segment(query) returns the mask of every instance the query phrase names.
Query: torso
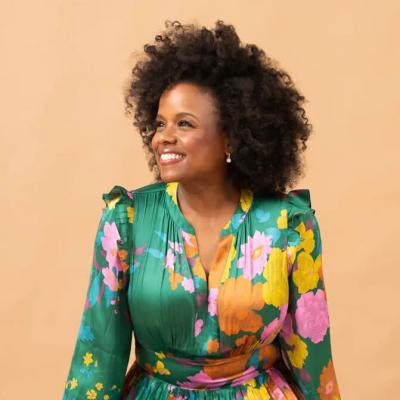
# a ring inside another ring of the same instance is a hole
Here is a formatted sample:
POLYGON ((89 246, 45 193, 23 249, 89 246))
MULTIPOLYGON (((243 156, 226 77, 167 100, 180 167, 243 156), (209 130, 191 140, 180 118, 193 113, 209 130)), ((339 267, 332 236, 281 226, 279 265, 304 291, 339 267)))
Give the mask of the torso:
POLYGON ((234 204, 229 208, 227 208, 225 213, 221 216, 219 220, 211 226, 203 221, 198 222, 191 219, 190 221, 195 230, 200 260, 206 274, 207 280, 215 257, 220 239, 220 234, 224 226, 230 219, 235 211, 236 205, 234 204))
POLYGON ((213 230, 201 228, 196 228, 196 238, 198 243, 199 255, 201 263, 206 273, 207 278, 208 280, 208 275, 212 266, 212 263, 217 250, 219 239, 219 235, 222 228, 214 229, 213 230))

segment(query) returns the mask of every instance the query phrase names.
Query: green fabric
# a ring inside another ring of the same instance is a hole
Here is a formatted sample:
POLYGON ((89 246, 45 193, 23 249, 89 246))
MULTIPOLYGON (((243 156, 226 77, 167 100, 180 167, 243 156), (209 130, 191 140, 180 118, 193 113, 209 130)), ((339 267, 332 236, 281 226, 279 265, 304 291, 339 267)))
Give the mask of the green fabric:
POLYGON ((235 213, 221 230, 217 250, 208 278, 201 263, 194 228, 181 212, 177 199, 178 182, 159 182, 130 191, 119 185, 103 195, 105 204, 96 235, 89 284, 80 327, 64 392, 64 400, 82 399, 110 400, 123 399, 284 399, 340 399, 331 354, 329 319, 322 272, 322 253, 320 232, 308 189, 292 190, 285 198, 277 199, 256 196, 249 190, 243 189, 235 213), (133 334, 135 341, 136 361, 126 374, 133 334))

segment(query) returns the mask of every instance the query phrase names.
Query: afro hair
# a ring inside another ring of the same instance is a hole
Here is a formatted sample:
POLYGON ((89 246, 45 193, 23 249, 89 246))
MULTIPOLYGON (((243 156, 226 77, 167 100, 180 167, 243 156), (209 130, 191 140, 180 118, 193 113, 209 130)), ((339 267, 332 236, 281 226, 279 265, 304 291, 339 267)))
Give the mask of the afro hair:
POLYGON ((133 68, 124 95, 126 116, 133 116, 133 125, 139 130, 147 157, 150 170, 154 172, 156 181, 161 181, 160 174, 151 145, 151 141, 156 129, 155 121, 160 98, 163 92, 179 82, 186 81, 211 90, 218 106, 221 129, 228 133, 232 152, 232 162, 227 165, 229 176, 237 188, 249 188, 255 193, 274 196, 283 194, 296 183, 298 177, 303 175, 304 164, 301 157, 312 129, 302 105, 306 99, 299 92, 288 73, 278 66, 277 62, 266 55, 264 51, 254 44, 242 44, 233 26, 217 19, 214 29, 210 30, 197 24, 182 24, 178 21, 165 20, 165 31, 156 35, 153 42, 144 45, 144 53, 133 68))

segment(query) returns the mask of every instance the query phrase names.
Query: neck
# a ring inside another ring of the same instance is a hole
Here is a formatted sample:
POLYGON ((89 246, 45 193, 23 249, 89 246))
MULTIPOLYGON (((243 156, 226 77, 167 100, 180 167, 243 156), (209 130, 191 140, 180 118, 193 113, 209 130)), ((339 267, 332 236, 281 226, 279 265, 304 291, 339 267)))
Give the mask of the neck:
POLYGON ((206 217, 209 219, 218 218, 222 211, 231 206, 237 205, 240 199, 240 191, 228 180, 215 182, 205 182, 201 183, 195 182, 186 183, 180 182, 178 184, 177 195, 178 201, 182 211, 187 215, 206 217))

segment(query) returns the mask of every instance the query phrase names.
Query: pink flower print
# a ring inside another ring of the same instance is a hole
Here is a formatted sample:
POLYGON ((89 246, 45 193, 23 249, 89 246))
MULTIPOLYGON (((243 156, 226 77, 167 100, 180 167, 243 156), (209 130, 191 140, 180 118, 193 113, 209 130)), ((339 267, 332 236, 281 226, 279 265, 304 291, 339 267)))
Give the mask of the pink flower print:
POLYGON ((187 278, 185 277, 182 282, 182 286, 183 286, 185 290, 191 293, 195 292, 194 291, 194 282, 192 278, 187 278))
POLYGON ((276 318, 266 326, 264 328, 261 335, 261 339, 262 343, 266 342, 268 339, 268 343, 270 343, 272 338, 274 337, 279 327, 279 320, 280 319, 276 318))
POLYGON ((195 322, 195 337, 197 337, 200 333, 204 323, 202 319, 197 319, 195 322))
POLYGON ((257 275, 261 274, 266 264, 267 256, 271 252, 272 236, 267 234, 267 236, 263 233, 257 230, 253 237, 249 236, 248 241, 241 245, 241 251, 243 255, 238 260, 237 267, 243 269, 243 276, 248 279, 251 280, 257 275))
POLYGON ((313 343, 317 343, 323 340, 329 326, 329 320, 326 300, 324 291, 319 288, 315 294, 311 291, 303 294, 297 301, 297 307, 295 315, 295 319, 297 324, 299 334, 305 338, 309 338, 313 343))
POLYGON ((286 398, 287 397, 283 394, 291 390, 287 383, 282 377, 278 370, 274 368, 271 368, 267 370, 267 374, 271 377, 272 381, 275 382, 276 386, 277 387, 272 391, 273 399, 282 400, 286 398))
POLYGON ((104 284, 108 286, 111 291, 117 291, 118 289, 118 282, 117 278, 113 272, 111 268, 102 268, 102 273, 104 277, 104 284))
POLYGON ((217 302, 218 292, 218 288, 211 288, 209 292, 208 301, 208 313, 212 316, 218 315, 217 314, 217 302))
POLYGON ((120 237, 115 221, 110 224, 107 220, 104 225, 103 232, 104 233, 101 239, 102 247, 106 252, 106 259, 108 263, 109 268, 117 267, 119 271, 123 268, 120 266, 119 259, 117 256, 118 252, 118 247, 117 242, 120 238, 120 237))
POLYGON ((294 334, 293 330, 293 326, 292 317, 290 313, 289 312, 286 316, 281 333, 282 336, 285 340, 286 341, 294 334))
POLYGON ((171 249, 168 249, 167 252, 167 256, 166 254, 164 268, 169 268, 172 270, 174 270, 174 264, 176 260, 176 257, 171 249))
POLYGON ((261 342, 264 343, 271 343, 274 338, 281 328, 284 323, 285 323, 287 315, 288 304, 283 304, 285 305, 280 306, 280 313, 279 318, 276 318, 265 327, 261 335, 261 342))
POLYGON ((190 389, 203 388, 206 384, 208 389, 212 389, 221 387, 221 386, 225 385, 228 380, 229 379, 221 378, 214 380, 203 371, 201 371, 196 374, 192 376, 188 376, 188 381, 184 382, 177 382, 178 385, 184 388, 190 389))
POLYGON ((255 366, 250 366, 244 371, 243 371, 241 376, 232 380, 232 382, 230 386, 234 387, 235 386, 241 385, 250 380, 256 377, 260 374, 259 370, 254 367, 255 366))
POLYGON ((194 244, 192 240, 193 237, 194 236, 186 232, 182 229, 181 230, 182 236, 184 240, 189 246, 194 247, 194 244))
POLYGON ((182 254, 182 247, 180 243, 179 242, 175 242, 169 241, 168 242, 171 248, 180 254, 182 254))

